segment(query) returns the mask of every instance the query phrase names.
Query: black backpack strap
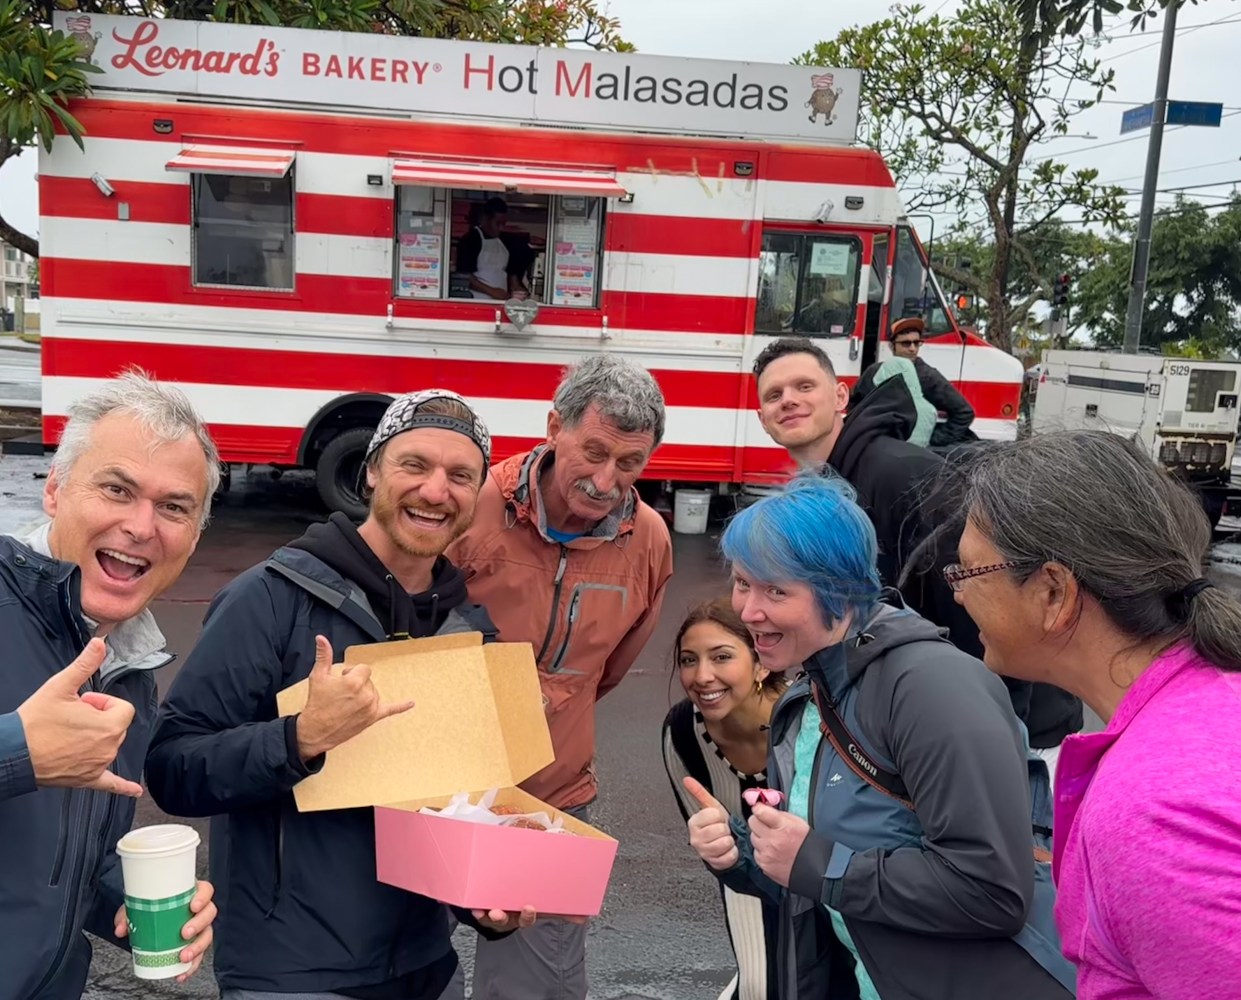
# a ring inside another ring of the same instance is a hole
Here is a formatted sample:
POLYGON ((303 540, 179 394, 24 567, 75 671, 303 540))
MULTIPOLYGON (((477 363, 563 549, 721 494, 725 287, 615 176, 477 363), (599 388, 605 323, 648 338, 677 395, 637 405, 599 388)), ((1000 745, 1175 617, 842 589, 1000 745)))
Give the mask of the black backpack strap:
MULTIPOLYGON (((679 758, 687 773, 701 784, 710 794, 715 795, 709 770, 695 730, 694 707, 687 699, 675 706, 668 715, 666 722, 673 749, 679 758)), ((674 792, 680 807, 680 792, 674 781, 674 792)))
POLYGON ((848 729, 830 697, 825 698, 812 678, 811 683, 811 693, 820 715, 820 730, 822 735, 827 738, 846 765, 868 784, 911 809, 914 805, 902 780, 897 774, 877 765, 848 729))

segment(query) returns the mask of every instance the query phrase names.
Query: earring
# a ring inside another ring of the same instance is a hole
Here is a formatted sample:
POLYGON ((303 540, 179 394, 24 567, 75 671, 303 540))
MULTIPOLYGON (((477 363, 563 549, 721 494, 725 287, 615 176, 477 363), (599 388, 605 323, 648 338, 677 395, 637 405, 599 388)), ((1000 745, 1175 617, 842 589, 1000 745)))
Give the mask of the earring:
POLYGON ((755 695, 761 696, 763 689, 763 684, 761 678, 755 677, 755 695))

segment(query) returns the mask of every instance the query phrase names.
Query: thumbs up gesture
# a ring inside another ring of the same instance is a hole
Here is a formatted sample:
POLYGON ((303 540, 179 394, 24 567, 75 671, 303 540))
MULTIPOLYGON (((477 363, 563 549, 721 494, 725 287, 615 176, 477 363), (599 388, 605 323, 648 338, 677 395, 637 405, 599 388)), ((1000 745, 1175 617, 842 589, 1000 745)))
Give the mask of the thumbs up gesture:
POLYGON ((298 746, 303 761, 308 761, 340 745, 381 720, 412 709, 414 702, 383 704, 371 678, 370 666, 362 664, 344 666, 340 671, 334 670, 332 646, 322 635, 316 637, 316 658, 309 677, 309 688, 306 705, 296 722, 298 746))
POLYGON ((700 808, 688 821, 689 840, 691 846, 707 865, 716 871, 724 871, 736 865, 739 860, 739 852, 729 825, 729 813, 697 780, 686 776, 682 783, 687 792, 700 808))
POLYGON ((96 692, 78 693, 106 659, 106 646, 102 639, 92 639, 74 661, 47 681, 18 708, 37 785, 41 787, 76 787, 93 789, 134 797, 142 795, 141 785, 124 779, 109 770, 119 750, 134 716, 134 708, 129 702, 96 692))

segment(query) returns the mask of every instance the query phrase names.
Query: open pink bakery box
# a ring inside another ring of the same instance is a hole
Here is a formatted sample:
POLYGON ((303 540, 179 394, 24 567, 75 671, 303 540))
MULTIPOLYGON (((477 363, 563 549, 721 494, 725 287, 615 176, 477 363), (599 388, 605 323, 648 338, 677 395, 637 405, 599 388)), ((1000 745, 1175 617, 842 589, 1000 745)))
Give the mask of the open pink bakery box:
MULTIPOLYGON (((600 911, 618 846, 614 839, 515 787, 554 760, 532 648, 528 643, 483 643, 481 633, 462 634, 349 647, 344 664, 369 663, 376 688, 385 703, 415 701, 414 709, 380 722, 328 753, 322 770, 299 783, 293 791, 299 812, 374 806, 378 880, 461 908, 517 910, 532 905, 541 915, 594 916, 600 911), (419 811, 445 808, 457 793, 468 792, 471 804, 495 788, 494 810, 548 815, 560 831, 483 824, 419 811)), ((308 680, 278 693, 280 715, 300 713, 307 700, 308 680)))

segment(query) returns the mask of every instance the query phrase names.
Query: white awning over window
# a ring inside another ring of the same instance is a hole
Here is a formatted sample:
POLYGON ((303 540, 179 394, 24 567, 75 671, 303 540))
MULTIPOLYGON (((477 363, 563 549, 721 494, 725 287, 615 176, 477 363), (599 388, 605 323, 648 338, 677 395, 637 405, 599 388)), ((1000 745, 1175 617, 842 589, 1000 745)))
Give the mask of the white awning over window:
POLYGON ((171 171, 278 178, 285 176, 295 159, 295 152, 287 149, 268 149, 244 146, 196 145, 187 145, 171 160, 166 164, 166 169, 171 171))
POLYGON ((627 194, 626 190, 616 179, 614 171, 579 168, 559 168, 502 163, 425 160, 396 160, 393 166, 392 180, 395 185, 413 185, 491 191, 510 191, 526 193, 578 195, 602 197, 619 197, 627 194))

